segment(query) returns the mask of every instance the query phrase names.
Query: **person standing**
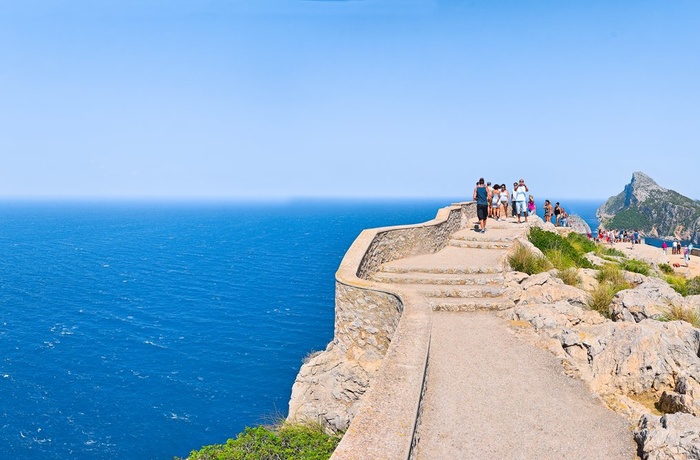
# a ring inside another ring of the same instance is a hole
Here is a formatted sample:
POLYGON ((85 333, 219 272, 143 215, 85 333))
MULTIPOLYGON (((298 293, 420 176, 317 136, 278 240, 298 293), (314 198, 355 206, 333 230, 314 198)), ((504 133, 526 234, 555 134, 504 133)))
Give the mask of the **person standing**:
POLYGON ((668 246, 665 240, 662 243, 662 251, 665 257, 667 254, 667 248, 668 246))
POLYGON ((672 255, 676 255, 677 253, 677 242, 674 240, 672 243, 672 255))
POLYGON ((558 202, 556 202, 554 209, 555 222, 555 226, 560 226, 560 218, 561 212, 560 203, 558 202))
POLYGON ((501 210, 501 215, 505 220, 508 216, 508 206, 510 199, 510 195, 506 188, 506 184, 501 184, 500 195, 500 199, 502 207, 501 210))
POLYGON ((493 186, 491 204, 492 209, 491 210, 492 217, 496 219, 497 221, 500 220, 500 210, 501 206, 500 199, 500 186, 497 184, 493 186))
MULTIPOLYGON (((552 206, 550 201, 547 199, 544 204, 544 221, 547 222, 551 223, 552 210, 552 206)), ((599 231, 599 239, 603 237, 600 234, 600 228, 599 231)))
POLYGON ((511 208, 512 218, 516 217, 516 208, 515 195, 515 191, 518 185, 518 182, 514 182, 511 195, 511 208))
POLYGON ((473 198, 476 202, 477 210, 477 217, 479 221, 480 228, 479 232, 484 233, 486 230, 486 221, 488 216, 490 199, 491 199, 491 194, 484 182, 484 178, 480 178, 473 192, 473 198))
POLYGON ((514 191, 516 207, 516 212, 518 220, 518 223, 521 223, 521 214, 524 215, 524 221, 527 222, 528 221, 526 205, 527 202, 529 189, 525 183, 524 179, 520 179, 518 183, 517 187, 514 191))
POLYGON ((690 253, 689 247, 686 247, 683 253, 685 261, 686 267, 690 266, 689 265, 690 253))

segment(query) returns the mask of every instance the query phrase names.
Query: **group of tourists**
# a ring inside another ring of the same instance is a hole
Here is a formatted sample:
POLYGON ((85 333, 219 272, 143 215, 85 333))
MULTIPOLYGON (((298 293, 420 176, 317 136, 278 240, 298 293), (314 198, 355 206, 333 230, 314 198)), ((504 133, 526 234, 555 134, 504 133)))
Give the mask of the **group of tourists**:
POLYGON ((473 200, 475 200, 477 205, 477 215, 479 222, 479 229, 482 233, 486 231, 486 221, 488 217, 498 220, 507 219, 510 207, 512 217, 517 217, 517 222, 521 223, 523 217, 525 222, 527 222, 528 215, 534 214, 536 209, 533 195, 528 195, 529 190, 523 178, 513 184, 512 192, 509 192, 505 183, 492 185, 491 182, 485 182, 484 178, 480 178, 476 185, 473 194, 473 200))
POLYGON ((558 201, 553 208, 550 200, 545 200, 544 207, 544 221, 547 222, 552 223, 552 216, 554 216, 555 222, 554 221, 555 226, 559 226, 566 227, 569 225, 568 220, 568 215, 562 206, 561 207, 558 201))
POLYGON ((604 230, 599 227, 597 241, 605 241, 609 243, 623 243, 640 244, 642 241, 638 230, 604 230))
MULTIPOLYGON (((674 240, 672 243, 672 255, 683 255, 685 262, 686 266, 688 266, 693 247, 692 241, 684 249, 680 241, 674 240)), ((662 241, 662 250, 665 256, 667 253, 668 245, 666 241, 662 241)))

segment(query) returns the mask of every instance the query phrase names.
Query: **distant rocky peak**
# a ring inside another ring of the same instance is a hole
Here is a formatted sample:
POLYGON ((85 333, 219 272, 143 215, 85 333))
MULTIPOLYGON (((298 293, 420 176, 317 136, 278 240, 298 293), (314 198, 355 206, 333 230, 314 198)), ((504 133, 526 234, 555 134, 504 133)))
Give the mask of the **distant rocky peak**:
POLYGON ((625 195, 625 202, 626 206, 646 201, 652 192, 663 192, 667 190, 661 187, 650 177, 644 173, 639 171, 633 173, 631 182, 626 186, 624 191, 625 195))

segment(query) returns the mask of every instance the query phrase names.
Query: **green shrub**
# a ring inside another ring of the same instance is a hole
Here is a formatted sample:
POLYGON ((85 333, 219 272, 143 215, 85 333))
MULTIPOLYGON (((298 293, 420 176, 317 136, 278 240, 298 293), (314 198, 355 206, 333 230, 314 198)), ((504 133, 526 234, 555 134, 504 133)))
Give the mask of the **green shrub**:
POLYGON ((571 232, 567 237, 567 239, 571 245, 575 248, 578 253, 583 254, 594 251, 597 245, 590 239, 584 235, 577 233, 571 232))
POLYGON ((674 273, 674 271, 672 267, 668 264, 664 264, 659 264, 659 268, 664 274, 669 275, 674 273))
POLYGON ((526 273, 530 275, 543 272, 548 270, 552 267, 550 263, 546 258, 536 255, 526 247, 521 245, 518 245, 515 251, 509 258, 509 263, 512 269, 518 271, 526 273))
POLYGON ((261 426, 255 427, 248 427, 234 439, 230 439, 224 444, 205 446, 201 450, 190 452, 189 460, 326 460, 331 456, 341 438, 340 434, 328 435, 319 424, 296 424, 284 423, 276 427, 270 428, 261 426))
POLYGON ((623 274, 618 265, 610 263, 612 264, 606 264, 600 268, 596 277, 599 283, 608 283, 617 291, 630 288, 629 282, 625 279, 623 274))
POLYGON ((683 296, 688 296, 688 289, 687 284, 688 280, 682 275, 669 275, 665 277, 666 282, 676 291, 683 296))
POLYGON ((529 239, 549 260, 552 257, 557 258, 557 263, 561 264, 562 269, 571 267, 588 268, 593 268, 593 264, 584 257, 585 251, 589 246, 580 238, 586 238, 579 235, 571 234, 565 239, 557 233, 546 231, 536 227, 531 227, 529 235, 529 239))
POLYGON ((562 251, 559 249, 553 249, 549 250, 546 256, 553 266, 559 270, 564 270, 575 267, 575 262, 562 251))
POLYGON ((651 269, 650 265, 648 263, 635 259, 628 259, 621 261, 621 269, 632 272, 639 273, 643 275, 648 275, 651 269))
POLYGON ((625 257, 625 253, 612 247, 608 247, 601 245, 597 245, 594 252, 600 256, 617 257, 625 257))
POLYGON ((557 271, 557 275, 565 284, 573 286, 577 286, 581 283, 581 279, 578 274, 577 268, 568 268, 566 269, 557 271))

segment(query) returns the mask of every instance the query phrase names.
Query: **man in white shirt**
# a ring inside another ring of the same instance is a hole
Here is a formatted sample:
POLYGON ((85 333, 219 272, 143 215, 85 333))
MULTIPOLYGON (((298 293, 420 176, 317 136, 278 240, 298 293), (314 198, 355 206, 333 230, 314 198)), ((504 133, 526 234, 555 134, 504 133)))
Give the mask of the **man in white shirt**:
POLYGON ((527 201, 527 194, 529 190, 523 179, 520 179, 517 187, 512 194, 515 196, 516 211, 518 220, 518 223, 521 223, 521 212, 524 216, 524 221, 527 222, 527 211, 526 207, 527 201))

